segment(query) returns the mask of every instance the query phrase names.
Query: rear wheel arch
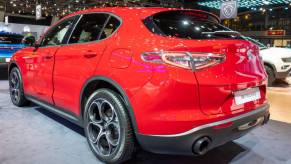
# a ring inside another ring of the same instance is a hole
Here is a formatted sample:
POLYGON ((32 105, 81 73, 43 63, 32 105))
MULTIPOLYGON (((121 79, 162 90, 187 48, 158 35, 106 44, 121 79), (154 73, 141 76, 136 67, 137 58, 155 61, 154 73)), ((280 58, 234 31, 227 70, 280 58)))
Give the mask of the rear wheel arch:
POLYGON ((103 88, 109 89, 119 94, 123 102, 130 117, 131 123, 136 134, 138 131, 138 130, 135 117, 133 111, 132 107, 128 98, 128 97, 125 92, 119 84, 113 80, 109 78, 101 76, 95 76, 97 77, 93 77, 86 81, 85 85, 83 85, 80 96, 80 116, 82 119, 83 121, 83 113, 85 109, 85 105, 87 101, 91 94, 92 94, 97 90, 103 88))

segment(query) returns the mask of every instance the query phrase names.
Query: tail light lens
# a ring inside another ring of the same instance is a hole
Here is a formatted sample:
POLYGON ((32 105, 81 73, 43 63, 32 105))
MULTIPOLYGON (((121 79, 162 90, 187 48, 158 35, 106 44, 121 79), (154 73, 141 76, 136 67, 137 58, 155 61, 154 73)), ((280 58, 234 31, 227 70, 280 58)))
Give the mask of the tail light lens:
POLYGON ((142 55, 142 59, 147 62, 158 63, 162 63, 167 64, 186 69, 195 70, 199 70, 211 67, 221 63, 226 59, 225 55, 220 54, 208 53, 202 53, 182 52, 147 52, 143 54, 142 55))

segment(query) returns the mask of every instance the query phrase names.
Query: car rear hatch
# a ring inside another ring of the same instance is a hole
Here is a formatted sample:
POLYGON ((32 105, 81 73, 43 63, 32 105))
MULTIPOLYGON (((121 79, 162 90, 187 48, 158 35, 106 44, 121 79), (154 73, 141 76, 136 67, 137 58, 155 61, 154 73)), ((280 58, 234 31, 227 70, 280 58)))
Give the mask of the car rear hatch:
MULTIPOLYGON (((168 51, 184 53, 193 57, 192 62, 192 68, 193 74, 196 78, 199 85, 200 105, 202 111, 207 115, 230 114, 255 109, 265 103, 266 86, 265 82, 266 76, 259 54, 259 48, 255 45, 243 39, 240 34, 220 25, 217 18, 209 13, 193 10, 176 10, 172 11, 164 11, 148 18, 144 21, 147 27, 154 33, 167 37, 176 38, 178 42, 181 46, 176 46, 168 51)), ((164 59, 172 61, 166 62, 175 65, 183 63, 185 66, 185 61, 173 61, 174 54, 168 53, 164 59)), ((181 55, 179 55, 179 60, 181 60, 181 55)))
POLYGON ((199 85, 200 99, 200 105, 202 110, 207 114, 214 115, 212 114, 231 113, 238 110, 250 110, 255 109, 259 106, 264 103, 265 99, 266 86, 265 83, 266 75, 259 56, 257 47, 248 42, 239 40, 217 40, 213 41, 202 41, 201 45, 205 45, 205 46, 189 48, 188 51, 195 52, 205 52, 210 50, 210 52, 225 55, 225 61, 215 66, 193 72, 196 76, 199 85), (249 90, 253 88, 258 88, 260 92, 260 98, 253 101, 248 101, 244 103, 234 97, 236 96, 252 96, 247 93, 239 92, 240 91, 249 90), (238 94, 243 93, 242 95, 238 94))

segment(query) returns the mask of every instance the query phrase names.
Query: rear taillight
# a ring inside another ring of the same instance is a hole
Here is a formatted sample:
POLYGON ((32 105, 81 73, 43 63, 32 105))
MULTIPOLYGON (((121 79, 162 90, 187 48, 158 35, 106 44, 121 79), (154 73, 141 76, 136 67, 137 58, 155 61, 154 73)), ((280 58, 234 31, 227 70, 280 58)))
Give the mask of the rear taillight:
POLYGON ((186 69, 197 70, 199 70, 214 66, 221 63, 226 60, 225 59, 225 55, 220 54, 208 53, 203 53, 183 52, 147 52, 143 54, 142 55, 142 59, 147 62, 158 63, 162 63, 171 65, 186 69))

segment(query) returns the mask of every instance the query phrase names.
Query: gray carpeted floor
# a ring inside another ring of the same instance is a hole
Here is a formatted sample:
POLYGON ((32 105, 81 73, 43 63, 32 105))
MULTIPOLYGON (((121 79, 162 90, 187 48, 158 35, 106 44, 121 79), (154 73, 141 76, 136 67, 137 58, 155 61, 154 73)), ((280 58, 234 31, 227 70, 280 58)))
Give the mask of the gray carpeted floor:
MULTIPOLYGON (((92 154, 87 145, 86 140, 83 134, 83 130, 77 126, 39 107, 35 106, 24 108, 18 108, 12 105, 8 93, 7 81, 3 80, 0 83, 0 164, 93 164, 100 163, 92 154)), ((256 129, 251 133, 237 141, 229 143, 210 152, 206 155, 201 157, 170 156, 166 155, 158 155, 145 152, 139 151, 136 158, 128 162, 129 163, 182 163, 224 164, 228 163, 241 164, 284 164, 291 163, 291 124, 271 120, 268 125, 256 129)))

